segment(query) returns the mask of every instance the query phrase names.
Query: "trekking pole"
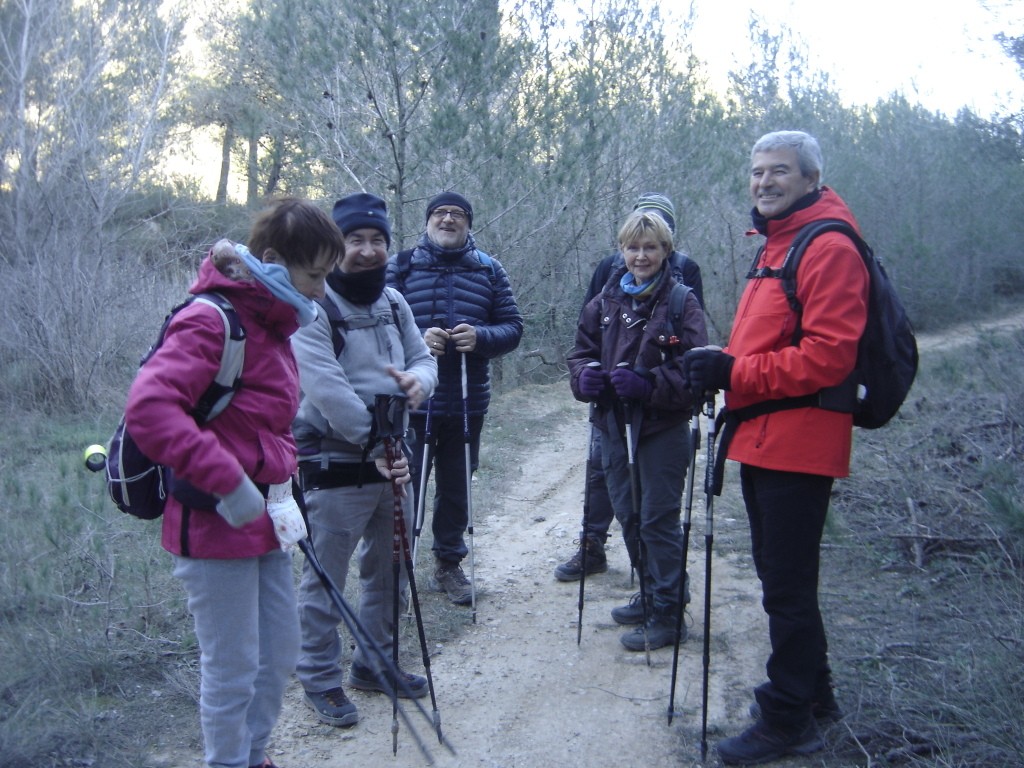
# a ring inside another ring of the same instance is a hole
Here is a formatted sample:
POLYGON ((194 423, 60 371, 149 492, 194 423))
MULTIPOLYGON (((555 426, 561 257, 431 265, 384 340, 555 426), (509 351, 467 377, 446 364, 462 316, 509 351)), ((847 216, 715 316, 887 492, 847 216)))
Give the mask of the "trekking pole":
POLYGON ((472 622, 476 624, 476 590, 474 544, 474 526, 472 497, 471 438, 468 414, 468 366, 466 353, 462 351, 460 361, 463 422, 464 452, 467 510, 467 531, 469 538, 470 580, 471 598, 472 622))
MULTIPOLYGON (((394 532, 393 545, 394 598, 393 615, 393 659, 398 670, 398 630, 400 561, 399 556, 401 551, 409 583, 411 607, 415 615, 422 659, 433 709, 433 723, 439 742, 443 744, 443 739, 424 628, 417 591, 403 503, 404 487, 392 479, 394 532)), ((375 397, 375 416, 378 426, 378 434, 385 435, 385 449, 389 470, 393 470, 396 462, 402 454, 401 436, 406 398, 402 396, 383 394, 375 397)), ((393 720, 393 728, 397 728, 397 720, 393 720)))
POLYGON ((707 753, 707 709, 710 656, 710 626, 711 584, 713 533, 714 476, 716 431, 715 418, 715 392, 706 392, 705 397, 705 412, 708 422, 704 487, 706 499, 705 534, 705 553, 704 618, 703 651, 702 719, 701 760, 705 760, 707 753))
POLYGON ((700 412, 699 407, 691 416, 691 446, 688 469, 686 499, 684 510, 682 564, 676 621, 669 704, 667 714, 669 727, 671 726, 674 714, 674 700, 676 687, 680 640, 682 627, 685 597, 687 589, 687 563, 695 480, 695 465, 700 443, 700 412))
MULTIPOLYGON (((582 620, 584 601, 585 582, 587 571, 587 534, 590 516, 590 476, 592 471, 594 443, 596 438, 594 421, 595 415, 595 404, 591 403, 589 409, 589 419, 590 425, 585 468, 584 501, 583 505, 582 528, 580 537, 581 555, 581 573, 578 598, 577 646, 581 645, 582 620)), ((593 360, 587 367, 599 367, 600 363, 593 360)))
MULTIPOLYGON (((413 726, 411 719, 403 706, 397 702, 397 692, 399 687, 403 690, 422 716, 430 723, 432 719, 418 700, 414 698, 408 684, 398 674, 392 661, 371 636, 317 558, 311 539, 307 537, 297 544, 341 615, 344 623, 355 641, 367 656, 376 658, 382 667, 389 670, 398 685, 390 690, 390 695, 397 708, 399 716, 406 724, 420 752, 429 765, 434 765, 433 756, 413 726)), ((447 740, 443 740, 442 744, 452 756, 457 753, 447 740)))
MULTIPOLYGON (((427 400, 427 409, 425 421, 424 435, 421 437, 423 449, 421 466, 416 499, 416 508, 414 517, 410 573, 414 570, 417 557, 418 546, 425 519, 425 499, 428 479, 431 465, 432 439, 432 409, 433 397, 427 400)), ((411 612, 412 603, 410 593, 409 607, 411 612)), ((410 591, 413 586, 410 579, 410 591)), ((409 611, 406 616, 412 616, 409 611)))
MULTIPOLYGON (((641 533, 641 507, 639 473, 636 460, 637 439, 639 432, 638 420, 635 416, 634 405, 632 401, 626 398, 621 399, 626 422, 625 435, 631 491, 631 501, 632 507, 631 524, 636 536, 636 557, 635 570, 639 572, 640 594, 642 614, 642 631, 647 665, 651 667, 650 646, 647 628, 648 620, 648 609, 645 582, 645 569, 644 546, 641 533)), ((617 367, 628 367, 628 363, 622 361, 617 367)))

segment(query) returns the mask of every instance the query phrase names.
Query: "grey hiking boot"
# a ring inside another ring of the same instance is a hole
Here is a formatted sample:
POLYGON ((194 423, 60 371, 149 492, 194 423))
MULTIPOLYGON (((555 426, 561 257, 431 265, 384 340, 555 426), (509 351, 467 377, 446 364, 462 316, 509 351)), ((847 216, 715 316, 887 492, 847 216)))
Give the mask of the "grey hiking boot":
POLYGON ((603 543, 596 536, 586 536, 576 552, 568 561, 557 566, 554 572, 555 578, 559 581, 566 582, 577 581, 581 579, 584 568, 583 564, 584 552, 586 553, 586 574, 589 575, 606 572, 608 568, 607 559, 603 543))
MULTIPOLYGON (((625 606, 616 607, 611 610, 611 617, 618 624, 627 626, 632 625, 638 625, 643 623, 645 614, 641 600, 641 592, 636 592, 625 606)), ((647 601, 647 614, 651 613, 653 610, 650 597, 647 601)))
MULTIPOLYGON (((840 722, 845 716, 831 692, 825 701, 812 701, 810 711, 812 718, 821 726, 840 722)), ((749 713, 752 718, 756 720, 760 720, 762 715, 761 708, 756 700, 749 706, 749 713)))
POLYGON ((804 726, 793 731, 784 731, 760 720, 738 736, 722 740, 717 743, 717 749, 722 762, 727 765, 753 765, 773 761, 788 755, 808 755, 823 749, 824 743, 814 718, 808 718, 804 726))
POLYGON ((305 692, 304 700, 314 711, 321 722, 338 727, 346 727, 354 725, 358 720, 358 714, 356 706, 349 700, 341 687, 337 687, 321 692, 305 692))
POLYGON ((445 592, 451 602, 457 605, 469 605, 472 601, 472 585, 458 562, 446 562, 438 561, 437 566, 430 580, 430 586, 434 591, 445 592))
MULTIPOLYGON (((353 664, 349 676, 349 684, 351 688, 364 691, 385 693, 390 697, 392 687, 387 673, 379 675, 367 668, 353 664)), ((428 694, 428 682, 425 677, 405 672, 398 668, 400 679, 397 694, 399 698, 421 698, 428 694)))
MULTIPOLYGON (((644 651, 648 646, 652 651, 675 643, 677 610, 671 606, 657 608, 649 613, 647 624, 638 626, 621 636, 620 641, 627 650, 634 651, 644 651)), ((680 644, 686 640, 687 632, 684 622, 680 629, 680 644)))

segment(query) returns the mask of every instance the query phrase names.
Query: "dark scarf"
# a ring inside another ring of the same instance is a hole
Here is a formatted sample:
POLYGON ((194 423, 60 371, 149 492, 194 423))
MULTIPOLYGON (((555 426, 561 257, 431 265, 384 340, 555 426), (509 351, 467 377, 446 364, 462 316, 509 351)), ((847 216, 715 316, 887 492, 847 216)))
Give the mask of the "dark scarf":
MULTIPOLYGON (((776 216, 770 217, 770 220, 781 220, 800 210, 802 210, 814 204, 820 199, 822 192, 822 187, 807 194, 799 199, 789 208, 776 216)), ((758 232, 763 235, 767 234, 767 223, 769 219, 761 214, 756 206, 752 210, 751 215, 754 229, 758 232)))
POLYGON ((334 270, 327 276, 326 281, 329 286, 348 302, 357 305, 371 305, 382 295, 386 280, 386 265, 379 268, 351 273, 343 272, 339 269, 334 270))

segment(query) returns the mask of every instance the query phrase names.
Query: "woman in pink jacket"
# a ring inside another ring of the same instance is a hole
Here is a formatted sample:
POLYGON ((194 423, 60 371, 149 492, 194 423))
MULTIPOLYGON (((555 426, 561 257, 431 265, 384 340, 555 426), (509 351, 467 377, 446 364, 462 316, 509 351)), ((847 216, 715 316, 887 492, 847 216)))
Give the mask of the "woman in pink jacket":
POLYGON ((314 299, 324 295, 324 280, 342 250, 341 233, 325 213, 308 201, 282 197, 257 216, 250 234, 248 249, 221 240, 202 263, 190 293, 218 292, 231 303, 245 332, 245 352, 240 387, 222 413, 199 427, 191 411, 217 374, 225 342, 225 323, 215 306, 195 301, 175 315, 158 350, 139 372, 129 394, 125 417, 132 435, 146 455, 172 470, 175 487, 191 486, 192 495, 185 504, 170 495, 163 515, 162 544, 174 557, 174 573, 186 590, 201 652, 200 712, 207 764, 213 768, 274 768, 264 751, 281 708, 285 686, 297 662, 299 634, 290 548, 306 532, 291 493, 291 479, 297 468, 291 425, 299 400, 297 366, 290 347, 291 334, 317 317, 314 299))

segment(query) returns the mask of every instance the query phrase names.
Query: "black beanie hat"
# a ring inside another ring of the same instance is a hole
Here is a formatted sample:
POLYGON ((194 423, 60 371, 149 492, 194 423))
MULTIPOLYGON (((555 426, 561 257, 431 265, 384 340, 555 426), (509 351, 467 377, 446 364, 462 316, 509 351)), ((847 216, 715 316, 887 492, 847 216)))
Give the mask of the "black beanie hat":
POLYGON ((355 193, 339 199, 333 206, 332 217, 344 236, 359 228, 372 228, 381 231, 385 236, 389 249, 391 244, 391 230, 385 201, 377 196, 366 193, 355 193))
POLYGON ((430 200, 427 206, 426 213, 426 219, 428 220, 435 209, 443 205, 451 205, 456 206, 462 209, 466 212, 469 227, 472 228, 473 212, 472 207, 468 200, 458 193, 449 191, 440 193, 430 200))

